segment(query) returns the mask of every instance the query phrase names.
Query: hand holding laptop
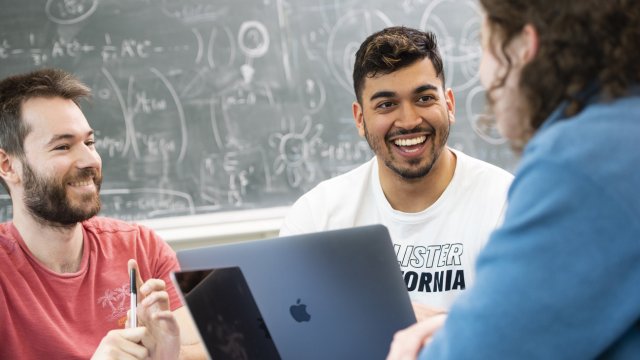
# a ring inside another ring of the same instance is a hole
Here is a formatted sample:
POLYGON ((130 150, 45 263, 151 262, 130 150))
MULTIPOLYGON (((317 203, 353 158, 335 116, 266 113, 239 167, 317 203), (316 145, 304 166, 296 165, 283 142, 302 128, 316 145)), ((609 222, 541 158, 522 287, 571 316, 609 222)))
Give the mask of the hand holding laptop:
POLYGON ((442 314, 433 316, 425 320, 416 323, 405 329, 398 331, 394 336, 391 344, 389 353, 386 360, 395 360, 416 359, 421 349, 430 342, 433 336, 444 324, 446 320, 446 314, 442 314))

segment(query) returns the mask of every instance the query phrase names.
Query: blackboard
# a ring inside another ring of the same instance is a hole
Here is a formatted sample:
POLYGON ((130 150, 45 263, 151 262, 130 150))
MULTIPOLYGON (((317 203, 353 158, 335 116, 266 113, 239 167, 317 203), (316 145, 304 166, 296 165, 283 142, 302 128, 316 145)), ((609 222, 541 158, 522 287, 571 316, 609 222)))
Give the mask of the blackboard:
MULTIPOLYGON (((516 161, 488 116, 484 115, 484 94, 477 75, 480 53, 479 37, 481 14, 477 2, 460 0, 180 0, 75 0, 17 1, 0 0, 0 77, 44 67, 59 67, 72 72, 93 89, 95 99, 82 107, 97 136, 97 148, 103 159, 103 215, 135 220, 286 206, 323 179, 345 172, 373 156, 366 142, 358 136, 351 115, 352 90, 351 75, 355 51, 367 35, 389 25, 402 25, 431 30, 438 35, 445 63, 448 86, 453 87, 457 102, 457 114, 449 145, 510 170, 516 161)), ((8 195, 0 193, 0 221, 12 217, 8 195)))

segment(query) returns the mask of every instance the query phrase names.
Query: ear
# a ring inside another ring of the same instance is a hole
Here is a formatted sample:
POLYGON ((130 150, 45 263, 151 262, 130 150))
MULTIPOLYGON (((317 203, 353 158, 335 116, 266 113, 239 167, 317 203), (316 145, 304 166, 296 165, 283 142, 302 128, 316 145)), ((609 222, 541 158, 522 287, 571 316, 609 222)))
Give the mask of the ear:
POLYGON ((0 149, 0 175, 7 184, 16 184, 20 182, 20 177, 17 170, 22 165, 17 161, 15 157, 10 155, 6 153, 4 149, 0 149))
POLYGON ((361 137, 365 137, 364 122, 362 107, 360 105, 357 101, 354 101, 352 105, 353 116, 357 129, 358 127, 358 132, 361 137))
POLYGON ((526 24, 523 28, 518 38, 516 46, 517 46, 516 53, 520 61, 525 64, 531 61, 537 54, 539 46, 539 36, 535 27, 531 24, 526 24))
POLYGON ((449 119, 450 125, 454 123, 455 123, 455 99, 453 91, 450 87, 445 90, 445 98, 447 106, 447 110, 449 115, 449 119))

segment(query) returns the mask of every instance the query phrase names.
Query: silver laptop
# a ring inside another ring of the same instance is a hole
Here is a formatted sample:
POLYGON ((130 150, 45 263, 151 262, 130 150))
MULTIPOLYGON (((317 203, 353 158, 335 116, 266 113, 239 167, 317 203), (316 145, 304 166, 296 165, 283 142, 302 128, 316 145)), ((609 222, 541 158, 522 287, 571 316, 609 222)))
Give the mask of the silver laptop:
POLYGON ((211 357, 215 359, 382 359, 386 357, 394 333, 416 321, 388 231, 382 224, 347 229, 244 242, 178 251, 177 256, 183 270, 174 274, 174 282, 179 289, 198 328, 211 357))

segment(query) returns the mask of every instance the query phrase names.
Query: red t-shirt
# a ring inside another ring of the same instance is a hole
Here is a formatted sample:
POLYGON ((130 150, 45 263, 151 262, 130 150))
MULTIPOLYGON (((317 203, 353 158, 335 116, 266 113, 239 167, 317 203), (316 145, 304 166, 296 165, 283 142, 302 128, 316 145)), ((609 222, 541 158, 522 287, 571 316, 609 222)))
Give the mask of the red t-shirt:
POLYGON ((112 219, 94 217, 82 223, 84 242, 82 259, 79 271, 75 273, 58 274, 44 267, 30 252, 17 230, 12 223, 0 223, 0 359, 89 359, 108 330, 123 328, 130 302, 127 262, 132 258, 137 260, 142 279, 157 278, 164 280, 167 285, 172 311, 179 307, 181 303, 170 279, 170 272, 178 270, 179 266, 174 251, 150 229, 112 219))

